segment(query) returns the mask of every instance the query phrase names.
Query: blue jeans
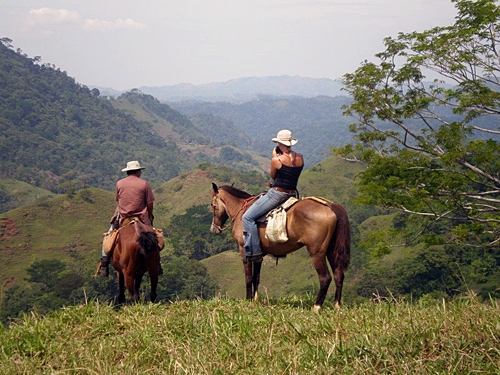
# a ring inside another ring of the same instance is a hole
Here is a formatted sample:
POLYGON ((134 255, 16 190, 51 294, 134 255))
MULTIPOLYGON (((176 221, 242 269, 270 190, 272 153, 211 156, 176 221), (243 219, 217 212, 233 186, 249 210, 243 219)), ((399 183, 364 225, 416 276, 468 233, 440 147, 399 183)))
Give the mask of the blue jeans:
POLYGON ((294 196, 294 194, 284 193, 273 189, 269 189, 266 194, 262 196, 253 204, 249 208, 242 216, 243 228, 243 234, 245 253, 246 256, 252 256, 259 255, 262 253, 258 228, 256 221, 257 219, 266 214, 274 208, 285 202, 289 197, 294 196))

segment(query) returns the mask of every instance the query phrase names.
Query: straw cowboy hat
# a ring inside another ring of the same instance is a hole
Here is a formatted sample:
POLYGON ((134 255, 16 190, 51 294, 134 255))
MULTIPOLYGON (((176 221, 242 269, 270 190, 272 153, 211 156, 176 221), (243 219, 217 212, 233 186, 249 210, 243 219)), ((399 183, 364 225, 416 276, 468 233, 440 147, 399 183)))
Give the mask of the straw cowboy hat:
POLYGON ((142 170, 146 168, 142 167, 138 161, 130 161, 129 163, 128 161, 126 168, 122 169, 122 172, 124 172, 136 170, 142 170))
POLYGON ((283 144, 287 146, 292 146, 296 144, 297 144, 298 140, 296 138, 292 137, 292 133, 288 130, 284 129, 286 130, 281 130, 277 133, 277 137, 273 138, 272 141, 274 142, 283 144))

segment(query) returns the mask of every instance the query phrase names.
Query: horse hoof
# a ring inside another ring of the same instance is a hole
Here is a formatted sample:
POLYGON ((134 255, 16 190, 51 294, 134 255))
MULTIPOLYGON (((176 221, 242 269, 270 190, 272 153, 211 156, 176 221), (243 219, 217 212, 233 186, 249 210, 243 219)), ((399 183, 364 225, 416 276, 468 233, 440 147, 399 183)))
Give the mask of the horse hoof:
POLYGON ((322 307, 319 305, 314 305, 312 309, 313 312, 320 312, 320 311, 322 307))

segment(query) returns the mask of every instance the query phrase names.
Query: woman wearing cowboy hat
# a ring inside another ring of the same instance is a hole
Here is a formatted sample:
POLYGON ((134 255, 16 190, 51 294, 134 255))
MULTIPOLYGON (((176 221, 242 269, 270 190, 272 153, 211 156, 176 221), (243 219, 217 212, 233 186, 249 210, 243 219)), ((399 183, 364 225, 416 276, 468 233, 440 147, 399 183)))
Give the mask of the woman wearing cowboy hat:
POLYGON ((262 253, 258 229, 256 220, 274 208, 285 202, 291 196, 297 197, 297 186, 298 180, 304 165, 304 160, 302 155, 291 150, 292 145, 297 144, 298 140, 292 136, 291 132, 285 129, 278 132, 277 136, 271 140, 278 144, 273 151, 273 156, 271 162, 270 175, 273 180, 271 187, 266 194, 260 197, 242 216, 245 254, 247 261, 257 261, 262 260, 262 253))

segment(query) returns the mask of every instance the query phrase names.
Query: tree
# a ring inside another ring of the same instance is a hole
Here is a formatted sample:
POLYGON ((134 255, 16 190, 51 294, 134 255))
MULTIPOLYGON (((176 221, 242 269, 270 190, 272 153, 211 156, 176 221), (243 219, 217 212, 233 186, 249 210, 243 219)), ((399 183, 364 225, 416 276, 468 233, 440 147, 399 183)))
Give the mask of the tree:
POLYGON ((28 277, 26 280, 33 283, 40 283, 44 285, 46 289, 52 291, 57 284, 62 275, 64 270, 66 269, 66 265, 62 261, 55 259, 47 259, 49 260, 34 261, 27 269, 28 277))
POLYGON ((434 28, 423 32, 401 33, 395 38, 385 38, 385 50, 377 55, 378 63, 365 61, 355 72, 344 76, 345 89, 352 97, 352 102, 344 107, 344 114, 356 117, 356 122, 349 127, 358 143, 335 150, 346 157, 350 154, 367 163, 368 168, 360 177, 360 201, 397 209, 409 214, 406 218, 419 217, 419 226, 414 234, 426 233, 428 242, 464 244, 477 247, 485 246, 498 248, 500 244, 500 152, 498 123, 500 112, 500 57, 498 49, 500 40, 500 8, 495 0, 451 0, 456 4, 457 14, 454 25, 434 28), (426 73, 437 77, 430 85, 426 78, 426 73))

